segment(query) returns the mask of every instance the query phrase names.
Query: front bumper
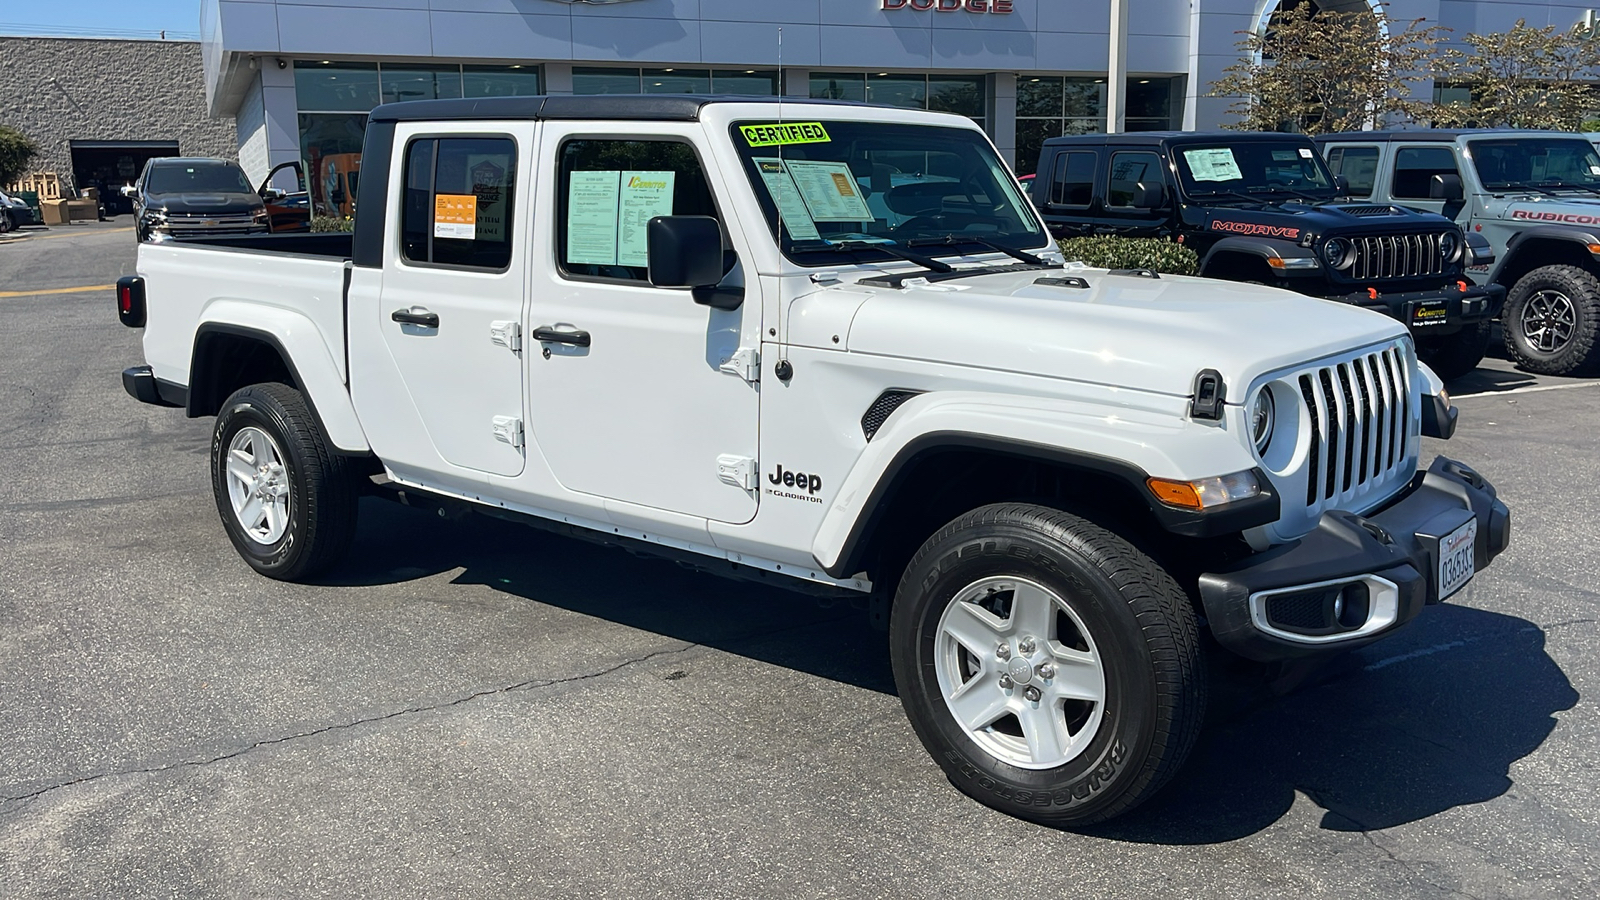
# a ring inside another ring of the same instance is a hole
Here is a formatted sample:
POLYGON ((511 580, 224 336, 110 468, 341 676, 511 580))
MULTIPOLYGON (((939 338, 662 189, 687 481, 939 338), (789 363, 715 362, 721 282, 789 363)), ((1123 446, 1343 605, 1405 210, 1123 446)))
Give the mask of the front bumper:
POLYGON ((1224 571, 1201 575, 1198 586, 1212 633, 1226 649, 1253 660, 1272 661, 1339 652, 1373 642, 1414 619, 1424 606, 1439 602, 1438 551, 1440 540, 1468 523, 1476 521, 1474 571, 1482 571, 1510 542, 1510 513, 1486 479, 1460 463, 1439 456, 1395 501, 1367 517, 1341 511, 1325 512, 1314 531, 1295 542, 1257 554, 1224 571), (1295 623, 1280 621, 1272 610, 1281 602, 1295 623), (1365 615, 1340 617, 1339 611, 1365 608, 1365 615))
POLYGON ((1489 320, 1499 315, 1506 297, 1506 288, 1501 285, 1475 285, 1462 281, 1445 287, 1428 290, 1386 293, 1374 288, 1366 288, 1346 294, 1331 295, 1326 298, 1382 312, 1402 322, 1418 337, 1445 336, 1459 331, 1463 326, 1489 320))

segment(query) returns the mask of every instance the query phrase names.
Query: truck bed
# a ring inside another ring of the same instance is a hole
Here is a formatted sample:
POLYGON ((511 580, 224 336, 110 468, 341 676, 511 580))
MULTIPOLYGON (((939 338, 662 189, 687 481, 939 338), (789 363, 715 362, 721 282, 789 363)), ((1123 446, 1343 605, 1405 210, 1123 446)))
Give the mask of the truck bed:
POLYGON ((187 387, 196 335, 202 324, 226 328, 233 322, 258 328, 265 309, 278 333, 321 346, 342 380, 347 380, 345 344, 345 289, 351 234, 298 234, 215 238, 140 244, 136 272, 144 279, 149 312, 144 337, 145 356, 157 378, 187 387))

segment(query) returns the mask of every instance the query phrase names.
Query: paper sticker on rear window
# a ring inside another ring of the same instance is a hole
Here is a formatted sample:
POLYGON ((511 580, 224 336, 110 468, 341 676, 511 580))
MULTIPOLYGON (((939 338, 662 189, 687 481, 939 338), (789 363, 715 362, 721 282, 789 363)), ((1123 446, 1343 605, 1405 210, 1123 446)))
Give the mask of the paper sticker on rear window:
POLYGON ((1218 182, 1242 179, 1242 173, 1230 148, 1203 148, 1183 150, 1183 155, 1194 179, 1201 182, 1218 182))
POLYGON ((822 143, 828 143, 832 141, 821 122, 809 122, 807 123, 783 123, 740 126, 740 130, 749 146, 754 147, 822 143))
POLYGON ((476 239, 477 207, 477 197, 473 195, 441 194, 435 195, 434 238, 472 240, 476 239))

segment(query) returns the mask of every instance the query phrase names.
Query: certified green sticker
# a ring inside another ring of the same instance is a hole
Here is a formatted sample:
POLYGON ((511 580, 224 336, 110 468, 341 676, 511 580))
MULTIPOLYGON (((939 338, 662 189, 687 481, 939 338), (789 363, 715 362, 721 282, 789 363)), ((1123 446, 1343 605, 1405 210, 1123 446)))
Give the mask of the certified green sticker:
POLYGON ((763 147, 785 145, 819 143, 829 143, 831 139, 822 124, 818 122, 788 123, 740 126, 740 129, 750 147, 763 147))

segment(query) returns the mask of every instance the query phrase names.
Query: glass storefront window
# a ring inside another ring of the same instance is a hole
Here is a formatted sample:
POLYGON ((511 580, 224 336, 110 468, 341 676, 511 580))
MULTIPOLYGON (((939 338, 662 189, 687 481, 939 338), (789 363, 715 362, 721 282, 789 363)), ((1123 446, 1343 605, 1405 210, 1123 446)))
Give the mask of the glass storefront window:
POLYGON ((379 73, 383 102, 387 103, 416 100, 454 99, 462 97, 462 78, 459 66, 439 67, 409 66, 403 68, 384 65, 379 73))
POLYGON ((711 92, 711 74, 709 70, 671 68, 673 69, 644 69, 642 73, 643 91, 647 93, 692 94, 707 94, 711 92))
POLYGON ((511 65, 507 66, 463 66, 463 96, 468 98, 514 96, 531 96, 541 93, 541 82, 538 69, 531 65, 511 65))
POLYGON ((1064 78, 1056 76, 1019 76, 1018 81, 1017 117, 1022 118, 1059 118, 1063 117, 1064 78))
POLYGON ((1106 114, 1106 87, 1104 79, 1065 79, 1064 88, 1064 115, 1069 118, 1087 118, 1098 117, 1103 118, 1106 114))
POLYGON ((869 103, 889 106, 919 109, 927 109, 928 88, 926 76, 869 75, 866 80, 867 87, 866 96, 869 103))
POLYGON ((367 112, 379 104, 381 99, 377 66, 372 64, 302 62, 295 65, 296 92, 298 107, 301 111, 354 111, 367 112))
POLYGON ((866 77, 864 73, 829 73, 813 72, 810 76, 810 98, 862 102, 866 101, 866 77))
POLYGON ((946 77, 929 76, 927 91, 927 109, 960 114, 980 121, 985 118, 985 79, 981 76, 946 77))
POLYGON ((303 112, 298 116, 302 156, 307 170, 314 216, 350 217, 354 215, 356 186, 367 117, 365 113, 323 114, 308 114, 303 112))
POLYGON ((779 73, 775 70, 735 70, 723 71, 719 70, 712 73, 713 92, 720 94, 759 96, 775 96, 778 92, 779 73))
MULTIPOLYGON (((1033 173, 1045 139, 1061 135, 1097 133, 1106 131, 1108 114, 1105 79, 1042 75, 1018 75, 1018 87, 1016 171, 1020 174, 1033 173)), ((1167 78, 1129 78, 1127 84, 1127 104, 1125 122, 1128 132, 1172 129, 1182 93, 1180 80, 1167 78)))
POLYGON ((636 94, 641 92, 641 83, 640 70, 634 69, 574 67, 573 72, 573 93, 582 95, 605 94, 636 94))

